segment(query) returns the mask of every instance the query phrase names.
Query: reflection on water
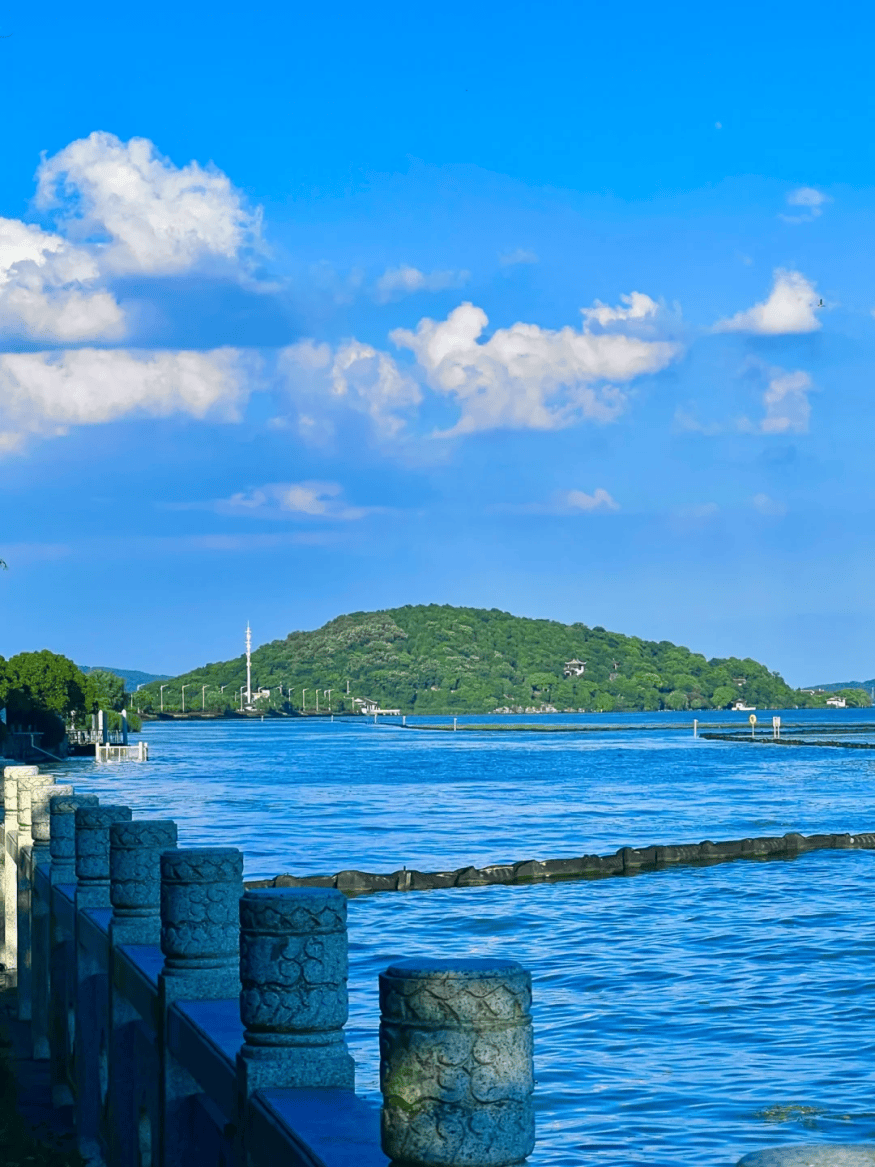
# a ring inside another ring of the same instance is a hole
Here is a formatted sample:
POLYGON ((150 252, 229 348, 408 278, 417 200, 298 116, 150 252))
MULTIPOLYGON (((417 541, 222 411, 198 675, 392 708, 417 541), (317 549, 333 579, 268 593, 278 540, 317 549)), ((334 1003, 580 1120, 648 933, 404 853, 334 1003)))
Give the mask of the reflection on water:
MULTIPOLYGON (((377 1093, 377 972, 395 958, 419 954, 498 954, 522 961, 534 974, 538 1135, 533 1165, 730 1164, 753 1147, 805 1141, 863 1142, 875 1138, 873 919, 870 890, 875 854, 815 852, 792 861, 746 862, 552 886, 495 887, 363 897, 350 902, 350 1040, 362 1092, 377 1093)), ((330 871, 348 867, 388 871, 404 865, 427 869, 614 850, 618 847, 783 833, 875 829, 875 757, 867 752, 795 747, 772 749, 693 740, 688 714, 651 733, 618 732, 580 736, 424 733, 359 723, 152 724, 147 729, 152 759, 147 765, 76 764, 78 785, 132 806, 137 817, 175 817, 183 845, 238 845, 245 851, 247 876, 330 871)))

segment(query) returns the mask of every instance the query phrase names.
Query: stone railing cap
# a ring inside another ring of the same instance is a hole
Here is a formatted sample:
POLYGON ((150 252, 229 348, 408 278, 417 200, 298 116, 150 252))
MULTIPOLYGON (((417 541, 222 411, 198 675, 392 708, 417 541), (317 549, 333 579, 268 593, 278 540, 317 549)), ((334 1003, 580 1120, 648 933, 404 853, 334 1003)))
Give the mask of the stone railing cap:
POLYGON ((83 805, 77 807, 75 813, 77 827, 98 828, 108 828, 112 823, 120 821, 130 821, 132 814, 131 808, 120 805, 83 805))
POLYGON ((60 793, 49 797, 48 801, 53 814, 74 813, 79 806, 93 806, 99 804, 98 795, 87 793, 80 793, 68 794, 60 793))
POLYGON ((509 973, 521 973, 527 971, 518 962, 501 958, 468 958, 446 959, 422 957, 395 962, 387 968, 385 975, 407 979, 419 977, 430 978, 437 976, 468 978, 499 976, 509 973))

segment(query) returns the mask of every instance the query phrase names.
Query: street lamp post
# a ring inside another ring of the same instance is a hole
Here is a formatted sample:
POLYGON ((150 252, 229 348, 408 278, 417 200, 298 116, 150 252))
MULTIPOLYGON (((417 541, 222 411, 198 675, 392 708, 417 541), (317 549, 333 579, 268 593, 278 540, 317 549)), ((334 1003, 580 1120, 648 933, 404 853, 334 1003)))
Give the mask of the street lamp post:
POLYGON ((302 712, 304 712, 306 707, 305 702, 305 697, 307 690, 306 688, 302 690, 302 712))
POLYGON ((328 689, 324 692, 328 700, 328 711, 331 712, 331 694, 333 691, 333 689, 328 689))
POLYGON ((319 696, 319 692, 318 687, 315 691, 315 711, 318 715, 319 710, 319 706, 318 702, 319 696))
POLYGON ((192 687, 192 683, 182 685, 182 713, 186 712, 185 711, 184 695, 186 687, 192 687))
POLYGON ((203 684, 202 689, 202 712, 206 711, 205 710, 205 691, 207 686, 203 684))
POLYGON ((160 686, 160 709, 163 713, 164 706, 163 708, 163 689, 169 686, 166 684, 160 686))

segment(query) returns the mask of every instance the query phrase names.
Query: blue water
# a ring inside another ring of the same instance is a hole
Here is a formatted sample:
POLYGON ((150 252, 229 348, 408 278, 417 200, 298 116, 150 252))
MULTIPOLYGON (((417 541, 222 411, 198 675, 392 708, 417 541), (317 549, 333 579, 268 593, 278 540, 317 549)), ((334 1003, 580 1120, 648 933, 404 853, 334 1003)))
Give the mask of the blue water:
MULTIPOLYGON (((875 853, 822 851, 790 861, 744 862, 592 881, 359 897, 350 902, 350 1040, 360 1092, 377 1096, 377 973, 394 959, 409 955, 498 954, 522 961, 533 973, 538 1125, 533 1166, 731 1164, 750 1149, 788 1142, 875 1140, 875 912, 871 903, 875 853)), ((387 872, 405 866, 431 870, 502 861, 613 851, 618 847, 809 831, 875 831, 875 752, 801 747, 772 748, 692 739, 690 714, 578 718, 605 731, 578 735, 420 732, 364 722, 157 723, 146 727, 152 760, 146 765, 75 764, 62 771, 80 786, 131 806, 138 817, 175 817, 183 845, 238 845, 245 853, 247 877, 328 872, 348 867, 387 872), (648 732, 608 732, 607 725, 653 724, 648 732)), ((787 723, 869 724, 869 711, 782 713, 787 723)), ((700 717, 745 726, 746 715, 700 717)))

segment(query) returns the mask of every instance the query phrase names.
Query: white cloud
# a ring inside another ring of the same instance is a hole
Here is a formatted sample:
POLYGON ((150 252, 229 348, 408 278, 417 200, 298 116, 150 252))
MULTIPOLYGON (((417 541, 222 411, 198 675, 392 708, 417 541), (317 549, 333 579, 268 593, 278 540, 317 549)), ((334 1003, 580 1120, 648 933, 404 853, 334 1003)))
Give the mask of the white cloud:
POLYGON ((637 291, 627 295, 621 295, 620 299, 626 308, 613 308, 596 299, 593 307, 580 310, 586 322, 597 322, 604 328, 617 323, 640 322, 656 317, 660 306, 650 297, 637 291))
POLYGON ((809 374, 800 370, 789 373, 776 371, 777 375, 772 377, 764 394, 763 400, 765 415, 760 424, 761 432, 769 434, 794 433, 803 433, 809 431, 810 405, 807 395, 813 386, 809 374))
POLYGON ((76 141, 39 165, 36 204, 40 209, 56 213, 57 231, 53 232, 14 219, 0 219, 0 332, 42 341, 73 342, 122 339, 128 330, 125 314, 108 282, 119 274, 182 274, 208 265, 246 275, 245 251, 259 243, 260 215, 247 209, 241 195, 222 172, 193 162, 179 169, 160 156, 148 139, 133 139, 125 144, 111 134, 95 133, 76 141))
POLYGON ((273 483, 245 492, 238 493, 216 504, 214 508, 221 513, 239 515, 251 515, 263 518, 279 518, 293 516, 302 516, 345 521, 358 520, 370 513, 375 508, 351 507, 342 499, 343 489, 337 482, 309 480, 296 483, 273 483))
POLYGON ((591 495, 579 490, 570 490, 563 496, 565 504, 572 510, 587 512, 601 511, 615 511, 620 509, 618 504, 607 491, 602 488, 597 488, 591 495))
POLYGON ((793 216, 782 214, 779 217, 790 223, 800 223, 809 222, 821 215, 825 203, 831 201, 830 197, 811 187, 800 187, 786 194, 786 202, 788 206, 803 208, 803 214, 793 216))
POLYGON ((0 218, 0 331, 42 340, 52 339, 64 342, 120 338, 125 332, 124 314, 111 293, 94 285, 99 276, 97 264, 87 250, 73 246, 60 236, 16 220, 0 218))
POLYGON ((774 275, 774 282, 772 290, 767 300, 716 324, 714 329, 721 332, 738 331, 749 332, 761 335, 774 335, 808 333, 820 329, 821 323, 816 314, 818 299, 814 284, 799 272, 776 268, 774 275))
POLYGON ((209 352, 104 350, 90 349, 0 355, 0 449, 20 447, 28 435, 60 435, 73 425, 93 425, 111 422, 135 414, 162 418, 178 411, 200 419, 211 416, 230 421, 237 420, 248 395, 243 358, 236 349, 224 348, 209 352))
POLYGON ((38 170, 36 204, 41 209, 58 211, 66 235, 73 240, 89 241, 103 271, 117 273, 167 274, 188 271, 207 261, 237 261, 246 248, 258 245, 260 238, 260 212, 248 209, 241 194, 223 173, 213 166, 202 167, 195 161, 179 169, 158 153, 150 140, 136 137, 125 143, 110 133, 96 132, 67 146, 51 158, 44 158, 38 170))
POLYGON ((377 281, 375 287, 375 296, 378 302, 384 303, 402 296, 423 291, 436 291, 461 287, 470 279, 470 272, 464 270, 458 271, 436 271, 427 274, 411 266, 403 265, 394 269, 388 269, 377 281))
POLYGON ((786 513, 786 506, 782 503, 773 499, 765 493, 756 493, 751 500, 751 504, 756 511, 766 516, 780 517, 786 513))
POLYGON ((582 418, 604 422, 614 420, 625 405, 625 395, 617 386, 598 382, 627 382, 642 374, 655 372, 667 366, 679 353, 679 345, 621 334, 591 333, 588 321, 604 316, 606 323, 625 322, 637 313, 646 314, 633 293, 627 309, 609 309, 602 305, 584 311, 584 324, 580 332, 568 326, 556 331, 521 322, 497 331, 486 341, 479 340, 488 322, 487 314, 470 303, 461 304, 443 322, 424 318, 414 331, 399 329, 389 334, 395 345, 412 350, 432 389, 456 399, 462 415, 448 434, 462 434, 500 427, 554 429, 582 418))
POLYGON ((327 401, 335 405, 341 404, 370 418, 377 435, 382 438, 395 438, 404 427, 408 416, 422 400, 422 392, 416 381, 400 370, 390 354, 353 339, 340 344, 335 351, 327 344, 306 340, 286 348, 279 354, 278 365, 286 390, 299 407, 298 428, 305 435, 325 436, 325 424, 317 415, 327 401))
POLYGON ((518 248, 510 252, 499 255, 499 262, 501 266, 506 267, 518 265, 536 264, 540 261, 538 255, 532 250, 522 248, 518 248))

